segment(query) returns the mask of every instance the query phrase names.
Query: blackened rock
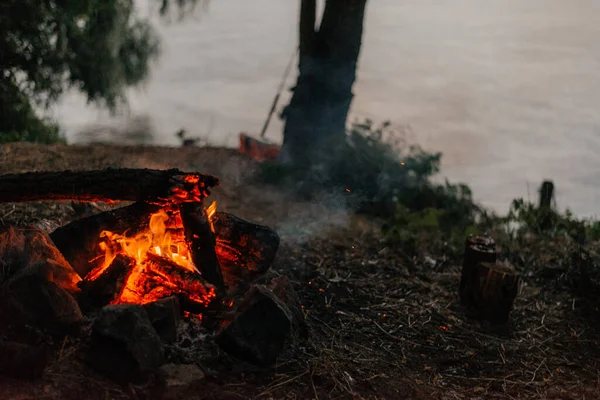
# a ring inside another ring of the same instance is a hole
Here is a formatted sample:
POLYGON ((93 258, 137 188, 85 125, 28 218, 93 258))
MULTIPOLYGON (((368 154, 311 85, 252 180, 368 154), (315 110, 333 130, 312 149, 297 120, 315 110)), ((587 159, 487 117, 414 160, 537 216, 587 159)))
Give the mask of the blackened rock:
POLYGON ((283 348, 292 325, 292 314, 285 304, 270 290, 262 285, 254 285, 234 312, 235 317, 220 331, 216 338, 217 344, 225 351, 231 355, 248 362, 262 366, 271 364, 276 360, 283 348))
POLYGON ((150 321, 160 337, 165 343, 172 343, 178 340, 178 326, 180 319, 181 310, 178 298, 173 296, 150 303, 146 304, 143 306, 147 313, 150 321))
POLYGON ((24 344, 6 341, 7 342, 0 342, 0 374, 13 377, 27 379, 37 379, 41 378, 46 367, 47 363, 47 356, 44 350, 40 348, 24 344))
MULTIPOLYGON (((82 319, 82 314, 77 302, 71 294, 53 282, 49 281, 41 274, 36 267, 31 267, 11 279, 3 289, 0 298, 0 308, 3 312, 3 320, 16 328, 28 325, 55 335, 62 335, 76 333, 82 319)), ((39 264, 40 269, 43 269, 43 264, 39 264)))
POLYGON ((137 382, 143 381, 148 375, 165 362, 160 337, 152 325, 145 310, 141 305, 120 304, 105 306, 92 324, 92 340, 89 353, 89 360, 94 368, 120 383, 137 382))

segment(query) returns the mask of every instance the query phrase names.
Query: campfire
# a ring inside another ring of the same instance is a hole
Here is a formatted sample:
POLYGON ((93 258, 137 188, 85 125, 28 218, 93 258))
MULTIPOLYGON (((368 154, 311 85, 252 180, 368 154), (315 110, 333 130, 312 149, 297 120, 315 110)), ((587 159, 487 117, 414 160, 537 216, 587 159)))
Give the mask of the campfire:
MULTIPOLYGON (((54 255, 44 260, 50 270, 42 284, 40 303, 48 303, 59 321, 66 315, 70 325, 82 323, 82 313, 93 317, 91 350, 95 355, 92 362, 104 364, 97 369, 110 374, 119 369, 118 365, 129 365, 127 375, 136 370, 136 378, 165 362, 160 344, 176 342, 180 331, 179 321, 182 316, 191 317, 213 330, 214 338, 224 351, 242 359, 260 364, 273 362, 281 350, 299 309, 284 280, 264 277, 274 260, 279 244, 279 237, 272 229, 245 221, 231 214, 218 211, 216 201, 207 206, 203 203, 218 182, 213 176, 169 170, 108 169, 100 171, 19 174, 0 177, 0 201, 66 200, 77 201, 129 201, 133 204, 76 220, 55 230, 48 237, 38 232, 44 247, 41 252, 54 255), (146 338, 161 338, 146 343, 142 351, 135 335, 147 330, 146 338), (160 354, 151 360, 141 355, 149 352, 160 354), (57 295, 50 295, 44 285, 50 285, 57 295), (115 348, 115 341, 123 343, 115 348)), ((25 307, 19 301, 18 291, 11 292, 23 274, 16 273, 6 279, 7 297, 0 304, 20 303, 13 313, 27 315, 20 310, 31 307, 29 315, 38 315, 42 312, 30 300, 25 307)), ((33 269, 38 257, 19 269, 33 269)), ((16 243, 12 235, 5 243, 16 243)), ((25 247, 31 239, 24 237, 25 247)), ((33 323, 35 317, 24 322, 33 323)))

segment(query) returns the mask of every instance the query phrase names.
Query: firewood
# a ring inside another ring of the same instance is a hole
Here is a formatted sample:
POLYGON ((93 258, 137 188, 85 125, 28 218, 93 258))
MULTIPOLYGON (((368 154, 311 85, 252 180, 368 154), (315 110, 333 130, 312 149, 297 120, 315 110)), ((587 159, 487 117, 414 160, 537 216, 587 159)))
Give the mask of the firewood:
POLYGON ((496 260, 496 255, 495 242, 492 238, 479 236, 471 236, 466 239, 464 256, 459 291, 461 301, 463 305, 470 305, 474 303, 473 293, 475 293, 479 285, 477 279, 477 265, 481 262, 487 262, 494 263, 496 260))
POLYGON ((225 289, 225 285, 216 252, 216 239, 211 227, 210 222, 202 203, 183 203, 180 208, 181 218, 183 225, 186 239, 191 256, 195 266, 206 280, 215 286, 218 292, 223 293, 225 289))
POLYGON ((107 305, 117 298, 123 289, 127 277, 137 262, 132 258, 122 254, 118 254, 107 268, 95 279, 84 279, 79 285, 82 291, 81 297, 79 302, 87 307, 101 307, 107 305))
POLYGON ((507 321, 515 298, 519 291, 520 277, 496 264, 492 263, 481 262, 477 264, 474 271, 476 286, 470 286, 472 301, 470 305, 471 310, 475 312, 475 316, 489 321, 493 323, 503 324, 507 321))
POLYGON ((131 205, 102 213, 89 217, 77 220, 55 230, 50 236, 54 243, 74 269, 81 277, 85 277, 90 271, 104 263, 104 253, 98 245, 101 232, 107 230, 121 235, 127 232, 132 235, 147 229, 151 214, 159 210, 160 206, 142 202, 138 202, 131 205))
POLYGON ((215 296, 215 288, 198 273, 190 271, 163 257, 148 253, 144 271, 137 277, 136 286, 136 292, 151 301, 175 295, 186 300, 181 302, 182 308, 187 312, 186 304, 190 303, 197 307, 206 307, 215 296))
POLYGON ((250 282, 268 271, 275 258, 280 241, 279 237, 275 231, 268 227, 251 223, 228 213, 217 212, 213 218, 213 223, 217 240, 216 249, 217 255, 225 281, 228 286, 236 286, 242 282, 250 282))
POLYGON ((210 194, 209 189, 218 185, 218 179, 212 176, 183 172, 177 169, 163 170, 114 168, 108 168, 103 170, 85 171, 33 172, 18 174, 9 174, 0 176, 0 202, 17 202, 58 200, 101 201, 107 202, 122 201, 181 202, 190 201, 198 201, 210 194))
POLYGON ((0 343, 0 374, 20 378, 36 379, 41 378, 46 367, 47 363, 47 357, 45 351, 40 348, 18 343, 5 341, 0 343))

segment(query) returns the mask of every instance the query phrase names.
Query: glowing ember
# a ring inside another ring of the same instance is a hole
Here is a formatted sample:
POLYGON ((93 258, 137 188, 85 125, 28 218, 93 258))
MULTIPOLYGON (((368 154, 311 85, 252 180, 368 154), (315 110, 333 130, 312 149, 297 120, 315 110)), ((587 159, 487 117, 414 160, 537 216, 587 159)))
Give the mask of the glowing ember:
MULTIPOLYGON (((176 294, 184 293, 188 299, 196 303, 207 304, 215 297, 214 287, 206 287, 201 279, 193 278, 199 275, 198 271, 192 261, 185 238, 179 212, 168 214, 165 210, 160 210, 150 217, 149 225, 147 230, 128 237, 126 233, 122 235, 107 231, 101 232, 99 245, 104 254, 103 263, 88 274, 86 280, 91 281, 95 280, 104 273, 118 254, 127 256, 135 260, 136 264, 128 274, 122 291, 112 303, 136 303, 143 304, 176 294)), ((211 217, 216 213, 216 201, 206 210, 212 229, 212 222, 211 217)))

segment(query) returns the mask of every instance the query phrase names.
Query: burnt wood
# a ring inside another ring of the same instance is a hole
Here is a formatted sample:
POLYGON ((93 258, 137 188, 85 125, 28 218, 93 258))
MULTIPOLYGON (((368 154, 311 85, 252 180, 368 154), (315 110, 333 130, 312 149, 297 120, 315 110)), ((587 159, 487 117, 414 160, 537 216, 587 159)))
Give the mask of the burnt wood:
POLYGON ((107 268, 94 280, 88 279, 81 281, 79 285, 82 291, 79 304, 86 307, 101 307, 107 305, 117 298, 122 291, 128 275, 134 267, 136 263, 135 259, 122 254, 118 254, 107 268))
POLYGON ((246 221, 231 214, 218 211, 213 218, 213 223, 217 240, 216 251, 225 282, 228 286, 233 287, 245 282, 250 282, 267 272, 275 259, 279 247, 280 239, 276 232, 271 228, 246 221))
POLYGON ((175 169, 164 170, 115 168, 108 168, 103 170, 81 171, 39 172, 31 172, 19 174, 11 174, 0 176, 0 202, 53 201, 61 200, 98 201, 110 202, 117 201, 140 201, 176 203, 188 201, 198 201, 210 194, 210 188, 218 186, 218 179, 212 176, 185 172, 175 169))
POLYGON ((201 203, 183 203, 180 208, 181 219, 183 224, 185 236, 193 263, 205 279, 216 287, 218 293, 222 295, 225 290, 225 286, 222 273, 216 251, 216 239, 211 227, 209 219, 205 209, 201 203))
POLYGON ((148 228, 150 216, 159 210, 160 206, 143 202, 138 202, 131 205, 105 212, 89 217, 77 220, 55 230, 50 236, 52 240, 76 272, 83 278, 92 270, 104 263, 104 253, 98 246, 101 232, 107 230, 122 235, 127 231, 130 236, 148 228))

